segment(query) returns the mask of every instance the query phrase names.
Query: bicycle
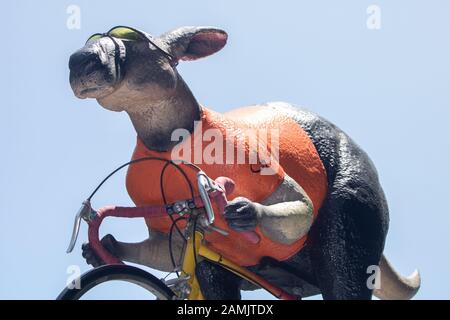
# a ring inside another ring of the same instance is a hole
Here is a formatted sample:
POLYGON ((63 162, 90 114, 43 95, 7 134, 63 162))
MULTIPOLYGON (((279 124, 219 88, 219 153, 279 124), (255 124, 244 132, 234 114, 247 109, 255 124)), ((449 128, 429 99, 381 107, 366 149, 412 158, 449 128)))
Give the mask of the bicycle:
MULTIPOLYGON (((153 157, 147 157, 130 161, 116 169, 105 178, 83 204, 76 216, 71 239, 67 253, 73 250, 78 236, 81 220, 85 220, 88 225, 88 237, 91 248, 103 261, 105 265, 89 270, 80 277, 80 288, 72 288, 68 286, 58 295, 57 300, 75 300, 80 298, 93 288, 102 283, 117 280, 129 282, 144 288, 153 294, 160 300, 204 300, 195 272, 196 264, 199 259, 204 259, 217 264, 270 293, 279 299, 294 300, 299 298, 270 283, 258 275, 245 268, 238 265, 207 246, 203 241, 205 232, 218 232, 225 236, 229 235, 227 231, 214 226, 215 214, 212 201, 222 214, 227 202, 226 195, 233 191, 234 183, 230 178, 222 177, 212 180, 197 166, 191 163, 183 161, 175 161, 153 157), (177 278, 162 281, 150 273, 139 268, 125 264, 106 250, 102 245, 99 238, 99 228, 104 218, 111 217, 144 218, 160 217, 167 214, 172 220, 172 225, 169 236, 169 247, 171 247, 172 232, 175 228, 186 241, 181 265, 177 265, 172 255, 173 272, 177 274, 177 278), (160 184, 165 204, 158 206, 134 207, 104 207, 96 211, 91 207, 91 199, 104 183, 114 174, 121 169, 131 164, 149 160, 166 161, 160 177, 161 182, 166 168, 170 165, 175 166, 183 175, 187 179, 191 193, 191 199, 180 200, 174 203, 166 203, 162 183, 160 184), (184 164, 197 171, 196 177, 199 196, 195 196, 191 183, 177 162, 184 164), (181 220, 186 220, 186 225, 182 231, 176 223, 181 220)), ((248 241, 257 242, 259 238, 258 234, 252 231, 243 232, 248 241)))

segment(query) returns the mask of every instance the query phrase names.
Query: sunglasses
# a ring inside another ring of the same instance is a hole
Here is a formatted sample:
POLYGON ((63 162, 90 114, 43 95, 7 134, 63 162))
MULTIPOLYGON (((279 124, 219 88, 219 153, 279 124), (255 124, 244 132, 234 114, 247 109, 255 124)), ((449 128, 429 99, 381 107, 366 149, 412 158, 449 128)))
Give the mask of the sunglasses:
POLYGON ((133 28, 124 26, 116 26, 111 29, 105 33, 96 33, 89 37, 86 43, 98 40, 104 37, 108 37, 112 39, 117 48, 118 45, 114 38, 131 41, 146 41, 153 45, 158 50, 165 55, 172 65, 177 65, 177 61, 174 56, 156 44, 151 36, 143 32, 133 28))

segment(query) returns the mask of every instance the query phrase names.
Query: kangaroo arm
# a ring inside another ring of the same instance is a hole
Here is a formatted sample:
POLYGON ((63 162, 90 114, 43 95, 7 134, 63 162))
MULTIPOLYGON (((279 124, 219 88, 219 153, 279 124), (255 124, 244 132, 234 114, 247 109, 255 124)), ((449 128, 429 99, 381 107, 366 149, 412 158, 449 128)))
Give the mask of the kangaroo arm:
POLYGON ((313 221, 313 204, 308 196, 301 186, 290 177, 286 175, 283 182, 274 193, 261 204, 257 203, 259 224, 263 233, 272 240, 288 245, 298 240, 308 233, 313 221))

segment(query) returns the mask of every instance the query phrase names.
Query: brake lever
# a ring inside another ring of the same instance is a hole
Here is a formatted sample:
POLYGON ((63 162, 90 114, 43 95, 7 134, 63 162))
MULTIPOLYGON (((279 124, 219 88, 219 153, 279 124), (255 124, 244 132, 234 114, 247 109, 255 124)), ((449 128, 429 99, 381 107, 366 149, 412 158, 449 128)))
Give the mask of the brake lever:
POLYGON ((91 204, 89 200, 85 200, 82 205, 81 207, 76 214, 72 233, 70 242, 67 251, 66 249, 66 253, 71 253, 76 243, 80 229, 81 219, 88 221, 93 210, 91 206, 91 204))
POLYGON ((206 219, 203 219, 203 226, 207 229, 211 229, 209 230, 215 231, 225 236, 229 234, 228 232, 213 225, 214 219, 214 213, 211 202, 209 197, 209 193, 216 191, 221 191, 217 185, 207 176, 205 172, 199 171, 197 174, 197 179, 199 192, 206 212, 206 219))
POLYGON ((197 174, 197 182, 200 196, 204 205, 207 216, 208 224, 211 225, 214 221, 214 214, 208 192, 208 190, 214 189, 214 187, 210 179, 203 171, 199 171, 197 174))

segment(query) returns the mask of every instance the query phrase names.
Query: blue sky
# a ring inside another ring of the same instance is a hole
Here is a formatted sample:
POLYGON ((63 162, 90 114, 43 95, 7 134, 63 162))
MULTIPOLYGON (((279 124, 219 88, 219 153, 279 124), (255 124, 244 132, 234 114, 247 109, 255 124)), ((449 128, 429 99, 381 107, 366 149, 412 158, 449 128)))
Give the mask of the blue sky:
MULTIPOLYGON (((446 1, 223 1, 111 1, 3 1, 0 15, 3 23, 0 88, 2 98, 0 124, 0 254, 1 260, 0 299, 53 299, 65 284, 68 265, 80 265, 83 271, 89 269, 81 257, 80 244, 87 238, 85 225, 76 249, 70 256, 65 254, 75 213, 81 202, 105 174, 130 158, 135 142, 135 134, 127 115, 105 111, 95 101, 77 100, 69 87, 67 62, 70 54, 81 46, 90 34, 107 30, 114 25, 131 25, 156 35, 182 25, 211 25, 223 28, 229 33, 229 43, 220 53, 203 60, 181 64, 178 69, 200 102, 218 111, 261 102, 282 100, 304 106, 327 118, 342 128, 368 152, 378 169, 391 211, 391 220, 385 253, 400 272, 407 274, 419 267, 423 283, 417 299, 450 299, 450 252, 449 248, 450 213, 445 201, 450 198, 448 183, 450 177, 448 119, 450 112, 450 2, 446 1), (81 30, 70 30, 66 27, 67 7, 73 3, 81 8, 81 30), (366 25, 368 5, 377 4, 381 10, 381 30, 369 30, 366 25)), ((127 241, 140 241, 147 235, 143 221, 120 221, 107 221, 103 230, 127 241)), ((124 173, 110 181, 97 196, 94 205, 131 204, 124 187, 124 173)), ((116 297, 145 298, 143 291, 126 285, 117 284, 100 289, 92 298, 116 297)), ((258 292, 244 294, 250 298, 268 298, 268 294, 258 292)))

